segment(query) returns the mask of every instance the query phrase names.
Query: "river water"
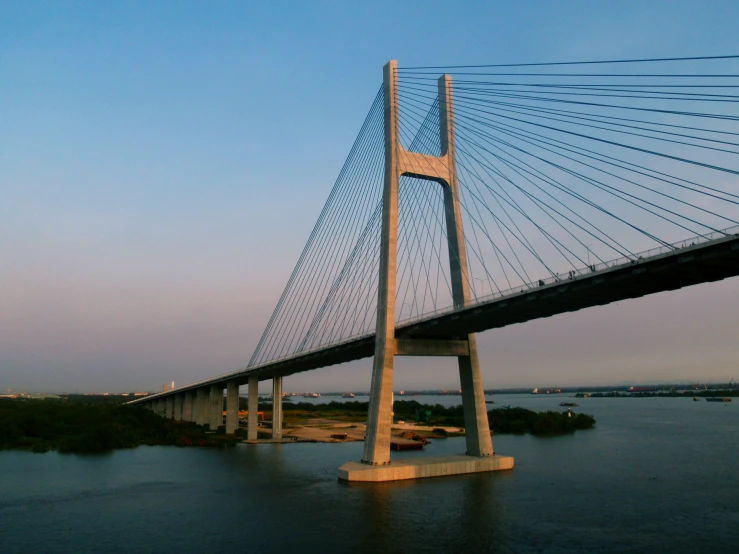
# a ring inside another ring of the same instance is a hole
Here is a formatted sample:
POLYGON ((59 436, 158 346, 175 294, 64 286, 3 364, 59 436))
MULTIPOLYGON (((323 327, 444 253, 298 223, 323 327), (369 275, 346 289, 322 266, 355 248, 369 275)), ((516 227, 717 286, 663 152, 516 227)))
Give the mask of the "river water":
MULTIPOLYGON (((0 452, 0 552, 289 552, 704 552, 738 552, 739 544, 739 403, 694 402, 689 398, 592 398, 576 400, 581 411, 595 415, 597 428, 557 438, 502 435, 494 437, 495 451, 516 457, 514 471, 380 484, 348 484, 337 481, 336 470, 344 461, 361 459, 362 443, 332 444, 239 445, 229 450, 165 447, 144 447, 95 456, 0 452)), ((554 410, 565 396, 496 395, 495 404, 554 410)), ((435 440, 423 454, 464 453, 464 438, 435 440)), ((421 402, 457 404, 460 397, 413 397, 421 402)), ((396 453, 395 458, 419 453, 396 453)))

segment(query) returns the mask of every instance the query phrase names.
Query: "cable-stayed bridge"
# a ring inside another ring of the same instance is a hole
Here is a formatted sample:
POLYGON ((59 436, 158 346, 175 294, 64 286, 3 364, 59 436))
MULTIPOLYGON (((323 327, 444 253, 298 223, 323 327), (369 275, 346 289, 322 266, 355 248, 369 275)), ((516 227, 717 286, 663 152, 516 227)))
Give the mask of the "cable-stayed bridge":
MULTIPOLYGON (((256 413, 258 380, 273 379, 274 411, 273 436, 280 437, 282 377, 374 355, 369 416, 363 466, 347 464, 340 474, 347 479, 376 480, 459 472, 509 468, 514 461, 493 454, 474 333, 621 300, 727 278, 739 274, 739 55, 696 58, 404 68, 391 61, 385 66, 383 81, 325 205, 247 367, 140 400, 166 416, 220 426, 224 387, 228 389, 226 432, 236 430, 239 385, 249 384, 249 412, 256 413), (467 459, 422 466, 389 464, 393 360, 397 355, 457 357, 466 425, 467 459)), ((248 437, 257 439, 256 418, 249 418, 248 437)))

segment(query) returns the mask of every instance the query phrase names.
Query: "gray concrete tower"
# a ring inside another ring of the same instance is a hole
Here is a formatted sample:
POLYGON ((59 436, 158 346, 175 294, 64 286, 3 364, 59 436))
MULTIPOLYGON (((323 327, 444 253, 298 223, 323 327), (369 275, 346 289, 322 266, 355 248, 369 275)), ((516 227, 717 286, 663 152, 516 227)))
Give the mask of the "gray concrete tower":
POLYGON ((427 356, 432 355, 456 356, 458 360, 464 410, 467 442, 467 454, 475 456, 489 456, 493 454, 475 339, 473 334, 436 340, 405 339, 397 341, 395 335, 395 314, 399 185, 400 177, 404 175, 439 183, 443 188, 453 302, 456 309, 462 308, 469 299, 468 271, 456 167, 453 108, 452 81, 450 76, 444 75, 438 81, 441 149, 441 157, 430 156, 405 150, 400 143, 397 89, 397 61, 390 61, 385 65, 383 74, 384 104, 385 162, 376 337, 367 430, 363 463, 375 465, 387 464, 390 460, 390 441, 392 421, 392 393, 395 355, 427 356))

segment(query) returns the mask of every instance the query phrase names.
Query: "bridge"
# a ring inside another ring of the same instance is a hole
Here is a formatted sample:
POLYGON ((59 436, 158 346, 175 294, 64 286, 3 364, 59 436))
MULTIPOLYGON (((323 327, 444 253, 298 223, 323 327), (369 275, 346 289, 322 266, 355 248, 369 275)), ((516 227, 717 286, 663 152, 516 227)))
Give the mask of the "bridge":
MULTIPOLYGON (((384 67, 382 84, 327 201, 247 367, 130 402, 143 405, 167 417, 220 428, 226 390, 226 434, 238 430, 239 387, 247 384, 249 414, 257 414, 258 381, 273 380, 273 439, 282 438, 282 379, 292 374, 369 357, 374 358, 363 460, 342 465, 338 475, 345 480, 377 481, 513 468, 513 458, 494 454, 488 422, 475 333, 541 318, 739 275, 739 194, 736 55, 694 58, 401 68, 393 60, 384 67), (466 435, 466 455, 399 462, 390 460, 393 368, 395 356, 449 356, 458 360, 466 435)), ((257 417, 248 418, 247 440, 257 440, 257 417)))

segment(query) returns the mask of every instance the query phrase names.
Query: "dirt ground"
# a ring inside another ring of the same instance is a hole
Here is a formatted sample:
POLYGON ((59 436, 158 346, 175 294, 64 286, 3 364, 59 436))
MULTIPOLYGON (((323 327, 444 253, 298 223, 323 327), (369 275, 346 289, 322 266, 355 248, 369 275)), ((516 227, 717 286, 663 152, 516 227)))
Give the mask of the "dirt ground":
MULTIPOLYGON (((365 423, 356 423, 344 422, 319 418, 300 421, 283 428, 283 439, 290 439, 301 442, 340 442, 361 441, 365 440, 366 427, 365 423), (331 434, 347 433, 345 439, 332 438, 331 434)), ((399 442, 414 442, 410 439, 402 438, 401 435, 405 432, 411 431, 422 436, 432 436, 432 429, 442 428, 451 434, 457 434, 463 431, 459 427, 422 426, 406 423, 393 425, 392 429, 393 440, 399 442)))

